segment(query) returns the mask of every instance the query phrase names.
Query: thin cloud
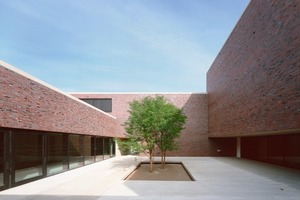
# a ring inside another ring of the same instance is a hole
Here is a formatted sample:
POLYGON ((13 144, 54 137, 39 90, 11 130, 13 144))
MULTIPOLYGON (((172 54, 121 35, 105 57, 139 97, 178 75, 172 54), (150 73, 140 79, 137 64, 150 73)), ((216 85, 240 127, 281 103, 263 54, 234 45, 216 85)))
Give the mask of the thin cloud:
MULTIPOLYGON (((19 67, 45 81, 66 90, 85 90, 126 91, 205 91, 205 77, 207 71, 226 38, 236 22, 232 22, 230 29, 228 23, 223 23, 218 29, 214 24, 219 17, 232 20, 231 10, 218 11, 226 6, 219 2, 183 1, 179 0, 169 1, 123 1, 104 1, 98 0, 80 1, 64 0, 66 1, 45 0, 41 3, 34 0, 27 1, 4 1, 0 3, 2 9, 0 15, 0 21, 5 27, 0 36, 2 59, 19 67), (4 18, 9 14, 11 18, 4 18), (218 35, 223 35, 224 39, 218 35)), ((235 16, 236 21, 243 10, 239 10, 235 16)), ((238 1, 230 3, 236 5, 238 1)))

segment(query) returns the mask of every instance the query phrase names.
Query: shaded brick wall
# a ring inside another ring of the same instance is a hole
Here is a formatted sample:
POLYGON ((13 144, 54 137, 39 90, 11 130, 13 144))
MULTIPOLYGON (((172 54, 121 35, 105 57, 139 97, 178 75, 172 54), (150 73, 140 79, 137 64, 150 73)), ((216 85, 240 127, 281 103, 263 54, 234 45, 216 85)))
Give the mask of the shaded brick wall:
MULTIPOLYGON (((180 94, 164 93, 157 95, 162 95, 166 97, 167 100, 175 105, 179 108, 183 108, 184 112, 187 117, 186 128, 182 131, 181 136, 179 140, 180 148, 178 151, 171 152, 167 155, 186 156, 200 156, 219 155, 216 150, 216 149, 220 147, 217 142, 212 142, 208 139, 207 130, 207 94, 180 94)), ((117 129, 118 134, 125 134, 125 131, 122 125, 129 117, 129 113, 127 112, 129 108, 129 102, 141 99, 147 96, 155 96, 156 94, 125 93, 117 94, 107 94, 103 93, 87 94, 79 94, 72 94, 79 98, 112 98, 112 115, 116 117, 118 122, 117 129)))
POLYGON ((207 85, 209 113, 208 115, 209 125, 208 124, 209 136, 232 136, 276 131, 282 133, 291 131, 300 132, 300 66, 300 0, 280 1, 262 0, 252 0, 213 63, 207 74, 207 85))
POLYGON ((114 118, 83 104, 72 98, 48 87, 30 78, 17 73, 10 67, 4 63, 0 64, 0 127, 35 130, 56 132, 94 135, 109 136, 117 136, 115 133, 115 126, 116 122, 114 118))

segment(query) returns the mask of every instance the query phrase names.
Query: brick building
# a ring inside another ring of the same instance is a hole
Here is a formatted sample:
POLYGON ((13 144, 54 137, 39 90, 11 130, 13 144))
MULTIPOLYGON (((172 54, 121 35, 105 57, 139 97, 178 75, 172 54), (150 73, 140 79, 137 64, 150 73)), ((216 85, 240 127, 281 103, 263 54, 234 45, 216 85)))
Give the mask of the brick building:
POLYGON ((263 1, 255 0, 250 3, 213 63, 207 74, 208 112, 208 135, 212 138, 226 137, 237 139, 237 154, 242 157, 300 168, 300 42, 300 2, 296 0, 288 1, 263 1))
POLYGON ((231 138, 214 138, 210 139, 208 136, 208 97, 206 93, 133 93, 73 93, 72 95, 78 98, 86 101, 88 100, 92 101, 105 100, 111 101, 112 107, 110 114, 116 117, 117 124, 116 129, 117 134, 121 135, 125 135, 125 131, 122 125, 126 121, 129 116, 128 110, 130 101, 142 99, 143 97, 160 95, 165 97, 170 102, 177 106, 178 108, 182 108, 187 118, 184 131, 182 131, 181 136, 178 141, 180 147, 177 151, 169 152, 168 155, 179 156, 235 156, 235 140, 231 138))
POLYGON ((148 96, 162 95, 177 106, 183 109, 187 117, 186 128, 179 139, 180 149, 169 154, 176 156, 234 156, 257 160, 292 167, 300 169, 300 28, 300 2, 296 0, 286 1, 266 1, 252 0, 213 63, 207 74, 207 93, 84 93, 67 94, 34 78, 3 62, 0 63, 0 184, 0 190, 62 172, 108 158, 116 154, 112 138, 124 137, 125 132, 122 125, 128 116, 128 102, 148 96))
POLYGON ((29 75, 24 73, 13 67, 3 62, 0 62, 0 171, 0 190, 12 187, 45 177, 49 176, 105 159, 109 158, 115 155, 114 142, 112 138, 117 137, 121 137, 115 132, 116 118, 70 95, 64 93, 29 75))

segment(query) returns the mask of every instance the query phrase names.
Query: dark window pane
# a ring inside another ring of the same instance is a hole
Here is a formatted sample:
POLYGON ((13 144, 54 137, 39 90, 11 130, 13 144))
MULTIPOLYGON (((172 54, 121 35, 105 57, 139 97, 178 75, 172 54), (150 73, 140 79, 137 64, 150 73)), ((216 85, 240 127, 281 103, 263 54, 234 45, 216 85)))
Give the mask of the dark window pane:
POLYGON ((112 112, 112 99, 80 99, 82 100, 91 105, 92 105, 97 108, 105 112, 112 112))
POLYGON ((95 138, 96 142, 95 152, 96 156, 96 161, 100 161, 104 159, 103 150, 103 138, 97 138, 99 137, 95 138))
POLYGON ((18 133, 16 134, 15 135, 15 142, 14 146, 15 152, 15 182, 17 182, 21 181, 42 175, 42 134, 32 133, 18 133))
POLYGON ((114 139, 112 137, 111 142, 112 152, 111 153, 111 157, 114 157, 116 154, 115 148, 116 148, 114 139))
POLYGON ((67 143, 65 135, 61 134, 48 134, 47 139, 47 175, 51 175, 59 173, 64 171, 67 170, 67 143))
POLYGON ((85 165, 90 164, 94 162, 94 143, 93 145, 94 141, 93 138, 90 136, 84 136, 84 163, 85 165))
POLYGON ((104 159, 106 159, 110 158, 111 151, 111 147, 110 138, 104 138, 104 159))
POLYGON ((73 169, 78 167, 83 166, 83 157, 84 153, 83 146, 83 136, 75 135, 69 135, 69 165, 70 169, 73 169))
POLYGON ((4 186, 4 133, 0 132, 0 186, 4 186))
POLYGON ((91 99, 87 99, 83 101, 85 101, 85 102, 91 105, 93 105, 93 100, 91 99))

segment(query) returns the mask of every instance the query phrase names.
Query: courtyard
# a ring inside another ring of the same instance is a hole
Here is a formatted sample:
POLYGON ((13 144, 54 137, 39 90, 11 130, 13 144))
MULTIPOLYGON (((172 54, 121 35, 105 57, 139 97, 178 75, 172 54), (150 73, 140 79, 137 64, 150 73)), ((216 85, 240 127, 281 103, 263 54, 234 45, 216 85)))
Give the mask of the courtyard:
POLYGON ((202 199, 207 200, 228 199, 233 200, 238 199, 242 200, 247 199, 283 199, 294 200, 299 199, 300 193, 300 171, 296 170, 264 163, 243 159, 224 157, 168 157, 167 161, 177 162, 179 161, 183 163, 196 181, 125 181, 124 179, 141 161, 147 161, 147 157, 125 156, 110 159, 36 181, 0 192, 0 200, 58 200, 62 199, 77 200, 81 199, 92 200, 100 199, 103 200, 144 199, 202 199))

